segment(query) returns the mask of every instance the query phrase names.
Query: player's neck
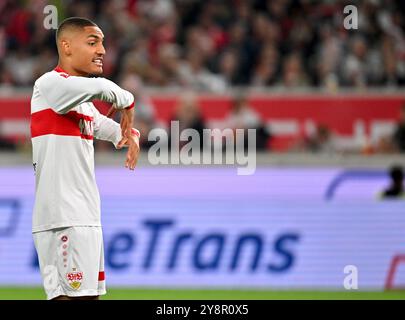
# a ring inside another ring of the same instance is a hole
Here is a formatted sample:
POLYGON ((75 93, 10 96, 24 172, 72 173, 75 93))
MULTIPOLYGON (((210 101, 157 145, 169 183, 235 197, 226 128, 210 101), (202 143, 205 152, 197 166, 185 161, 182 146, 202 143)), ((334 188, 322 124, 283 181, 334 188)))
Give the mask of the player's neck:
POLYGON ((71 76, 77 76, 88 77, 88 74, 78 72, 78 71, 73 68, 68 64, 64 63, 64 62, 59 60, 58 63, 57 68, 61 69, 62 70, 66 73, 71 76))

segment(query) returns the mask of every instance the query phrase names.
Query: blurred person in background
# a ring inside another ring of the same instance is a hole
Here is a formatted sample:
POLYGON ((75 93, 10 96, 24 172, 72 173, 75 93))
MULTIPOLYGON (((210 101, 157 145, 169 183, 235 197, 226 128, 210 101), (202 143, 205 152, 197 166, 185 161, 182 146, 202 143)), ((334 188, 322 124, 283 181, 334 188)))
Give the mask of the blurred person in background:
POLYGON ((148 38, 145 36, 140 36, 132 42, 128 47, 122 58, 121 65, 122 63, 121 72, 125 72, 125 70, 131 70, 139 75, 143 79, 147 78, 148 71, 151 63, 148 51, 148 38))
POLYGON ((2 123, 0 120, 0 151, 14 151, 17 149, 17 145, 9 139, 6 139, 8 138, 2 136, 3 132, 2 127, 2 123))
POLYGON ((57 64, 57 60, 53 53, 53 51, 51 48, 45 47, 42 52, 41 51, 39 55, 37 58, 37 63, 34 71, 35 73, 35 78, 39 77, 43 74, 50 70, 57 64))
POLYGON ((4 138, 0 136, 0 151, 15 151, 17 148, 16 144, 15 144, 7 139, 4 138))
POLYGON ((336 151, 333 139, 333 135, 328 126, 320 123, 317 127, 314 135, 310 136, 306 143, 307 143, 306 148, 310 151, 316 153, 332 153, 336 151))
POLYGON ((343 41, 338 37, 336 33, 333 29, 329 24, 324 24, 320 29, 320 34, 321 40, 318 45, 316 54, 317 58, 317 62, 316 66, 317 70, 316 76, 317 74, 316 82, 321 86, 327 87, 333 89, 333 87, 338 85, 338 81, 337 77, 339 69, 340 59, 342 58, 343 50, 343 41))
POLYGON ((324 124, 317 124, 317 125, 313 133, 308 136, 301 138, 292 146, 291 151, 309 151, 313 153, 319 153, 332 154, 337 152, 338 150, 337 142, 333 134, 328 126, 324 124))
POLYGON ((204 54, 200 51, 196 49, 190 49, 186 55, 186 61, 180 64, 178 72, 180 79, 181 84, 186 87, 194 90, 203 91, 207 91, 222 92, 225 90, 226 86, 225 80, 207 69, 204 64, 205 61, 204 54))
POLYGON ((404 104, 401 109, 400 119, 396 126, 396 128, 392 138, 392 141, 396 150, 404 154, 405 150, 405 104, 404 104))
POLYGON ((279 80, 281 71, 280 62, 280 57, 278 52, 276 48, 271 44, 265 46, 261 52, 257 63, 253 70, 251 81, 251 85, 254 86, 263 87, 271 85, 275 85, 279 80))
POLYGON ((386 79, 388 85, 405 85, 405 23, 403 2, 397 2, 396 7, 391 6, 387 6, 378 10, 378 24, 382 32, 381 37, 382 47, 384 58, 386 79))
POLYGON ((220 76, 223 80, 226 86, 229 87, 241 84, 243 80, 239 77, 240 75, 239 69, 240 65, 240 61, 239 56, 237 51, 233 50, 225 50, 221 55, 219 59, 219 65, 218 69, 220 76))
POLYGON ((227 117, 224 122, 224 127, 229 128, 235 131, 237 129, 243 129, 245 138, 244 143, 244 148, 247 149, 248 145, 248 129, 252 129, 256 130, 256 149, 261 151, 266 150, 269 142, 270 134, 264 124, 258 113, 251 108, 245 95, 239 95, 234 97, 231 111, 227 117))
MULTIPOLYGON (((250 67, 252 56, 252 47, 251 43, 248 38, 248 26, 240 21, 238 21, 230 26, 228 34, 227 33, 228 39, 227 43, 223 51, 226 52, 231 51, 237 61, 237 67, 235 68, 236 74, 232 76, 233 82, 230 84, 235 85, 246 85, 249 83, 250 75, 250 67)), ((220 69, 218 73, 222 73, 222 69, 220 69)))
POLYGON ((405 192, 403 182, 404 176, 403 169, 400 165, 396 165, 392 167, 391 167, 389 171, 389 175, 391 180, 391 184, 390 185, 387 189, 382 192, 381 197, 385 199, 405 198, 405 192))
POLYGON ((301 57, 299 53, 294 53, 289 56, 284 60, 282 74, 282 81, 281 85, 287 88, 308 86, 309 81, 304 71, 301 57))
POLYGON ((20 46, 10 55, 5 59, 5 68, 7 72, 11 75, 12 82, 17 86, 27 86, 33 83, 36 75, 36 71, 37 65, 36 60, 24 47, 20 46))
POLYGON ((0 92, 8 92, 12 94, 14 91, 15 84, 13 82, 12 76, 5 66, 4 65, 4 61, 3 64, 0 60, 0 92))
POLYGON ((346 58, 343 63, 342 68, 344 85, 356 87, 365 87, 369 85, 377 85, 382 82, 383 74, 383 60, 381 55, 380 48, 376 48, 375 46, 368 45, 364 37, 356 36, 350 44, 350 50, 346 58))
POLYGON ((159 65, 158 67, 163 76, 165 84, 165 87, 174 88, 178 87, 180 83, 178 75, 179 65, 180 67, 180 61, 181 49, 178 45, 174 44, 164 44, 159 51, 159 65))
POLYGON ((384 154, 389 154, 398 153, 397 149, 392 140, 392 136, 390 135, 383 135, 378 138, 378 139, 375 144, 371 147, 373 149, 371 150, 373 153, 384 154))
MULTIPOLYGON (((175 113, 171 121, 179 121, 179 129, 180 135, 183 129, 193 129, 197 131, 200 137, 200 147, 203 148, 203 131, 206 127, 205 122, 202 117, 199 104, 198 105, 197 97, 194 92, 187 92, 180 97, 177 103, 175 113)), ((180 148, 184 145, 188 143, 187 141, 180 141, 180 148)), ((168 145, 171 145, 170 140, 168 145)), ((171 140, 174 137, 170 137, 171 140)))

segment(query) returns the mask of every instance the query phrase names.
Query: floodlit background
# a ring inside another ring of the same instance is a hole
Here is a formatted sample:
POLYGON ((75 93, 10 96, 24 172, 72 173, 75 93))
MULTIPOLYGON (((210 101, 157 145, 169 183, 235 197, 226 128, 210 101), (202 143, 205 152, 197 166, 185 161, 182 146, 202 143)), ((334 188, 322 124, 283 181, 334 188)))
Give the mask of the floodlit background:
MULTIPOLYGON (((49 4, 56 6, 59 22, 70 15, 93 19, 104 31, 107 54, 104 60, 104 75, 136 95, 136 126, 141 132, 143 154, 134 173, 124 169, 125 153, 104 142, 96 141, 96 173, 101 195, 107 285, 110 290, 105 299, 239 299, 274 299, 405 298, 405 194, 389 198, 382 196, 391 183, 390 167, 404 165, 405 139, 405 9, 402 1, 382 1, 230 0, 214 1, 180 0, 18 1, 2 0, 0 9, 0 299, 45 299, 31 233, 31 218, 35 188, 31 157, 30 128, 30 97, 35 79, 54 68, 57 62, 53 30, 44 29, 44 7, 49 4), (256 129, 256 170, 253 175, 237 176, 237 168, 245 165, 151 165, 148 134, 157 127, 170 132, 170 120, 178 120, 181 129, 192 128, 201 133, 204 128, 256 129), (355 4, 358 14, 358 29, 345 30, 343 8, 348 4, 355 4)), ((109 105, 95 102, 100 111, 106 113, 109 105)))

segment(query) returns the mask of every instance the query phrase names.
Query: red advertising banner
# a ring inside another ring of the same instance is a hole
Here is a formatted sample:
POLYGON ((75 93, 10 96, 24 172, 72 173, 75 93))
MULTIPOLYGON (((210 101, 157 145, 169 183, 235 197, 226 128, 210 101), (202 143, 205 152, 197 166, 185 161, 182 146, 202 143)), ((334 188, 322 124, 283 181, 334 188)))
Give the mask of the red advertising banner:
MULTIPOLYGON (((405 95, 362 95, 358 94, 338 95, 325 95, 315 94, 289 95, 250 95, 248 101, 252 109, 256 111, 272 134, 275 139, 292 139, 309 133, 318 124, 327 125, 335 135, 351 139, 356 139, 363 135, 372 140, 376 140, 379 136, 390 134, 400 118, 401 108, 405 102, 405 95)), ((26 98, 0 98, 0 135, 12 138, 29 138, 30 99, 26 98)), ((199 95, 198 100, 202 115, 207 123, 212 125, 225 119, 232 109, 232 100, 230 96, 199 95)), ((153 95, 151 99, 155 109, 156 117, 168 125, 174 114, 179 98, 175 95, 153 95)), ((109 106, 105 104, 95 103, 102 113, 106 113, 109 106)))

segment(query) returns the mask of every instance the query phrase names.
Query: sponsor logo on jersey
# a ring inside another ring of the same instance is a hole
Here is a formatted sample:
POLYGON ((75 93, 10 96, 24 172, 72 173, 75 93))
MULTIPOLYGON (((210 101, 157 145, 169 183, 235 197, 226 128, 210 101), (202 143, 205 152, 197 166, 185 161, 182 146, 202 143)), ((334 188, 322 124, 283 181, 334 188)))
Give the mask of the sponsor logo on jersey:
POLYGON ((81 135, 84 136, 93 136, 93 121, 86 118, 81 118, 79 121, 79 126, 81 135))

